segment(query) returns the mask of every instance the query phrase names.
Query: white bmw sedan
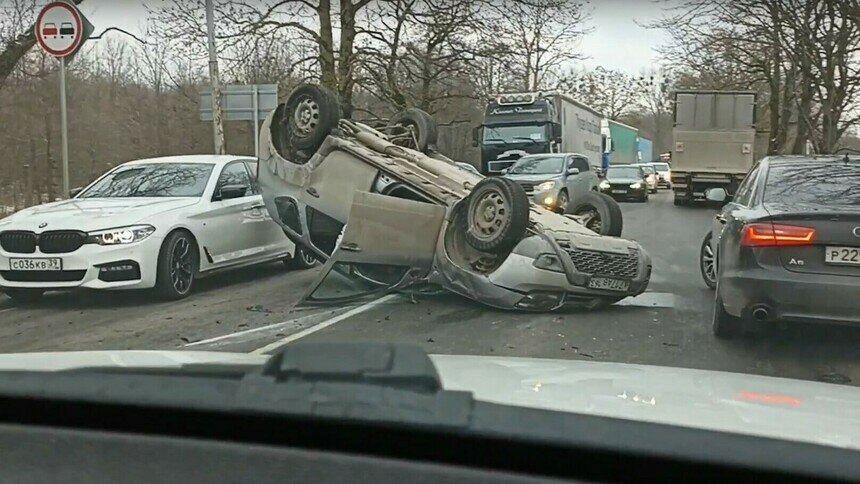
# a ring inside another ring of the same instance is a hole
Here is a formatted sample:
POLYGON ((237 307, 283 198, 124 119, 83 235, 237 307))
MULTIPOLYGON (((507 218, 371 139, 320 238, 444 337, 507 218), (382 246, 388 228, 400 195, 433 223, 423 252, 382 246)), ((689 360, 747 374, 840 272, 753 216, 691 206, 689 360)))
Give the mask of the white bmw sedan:
POLYGON ((235 156, 195 155, 139 160, 125 163, 108 172, 82 190, 71 199, 32 207, 0 220, 0 290, 16 300, 27 302, 38 298, 47 290, 81 287, 96 289, 127 289, 154 288, 163 298, 176 299, 189 295, 197 278, 220 270, 275 260, 285 260, 290 267, 305 268, 314 264, 313 257, 298 251, 268 214, 256 186, 256 160, 235 156))

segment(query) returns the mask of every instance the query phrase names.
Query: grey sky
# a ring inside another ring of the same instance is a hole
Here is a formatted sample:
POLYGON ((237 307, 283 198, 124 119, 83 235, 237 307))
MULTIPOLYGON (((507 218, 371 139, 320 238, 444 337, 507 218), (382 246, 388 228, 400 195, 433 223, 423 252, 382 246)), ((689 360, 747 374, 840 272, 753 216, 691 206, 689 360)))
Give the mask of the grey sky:
MULTIPOLYGON (((599 65, 637 75, 657 62, 657 55, 654 49, 666 40, 665 34, 658 30, 650 30, 639 26, 635 22, 645 23, 660 17, 665 2, 657 0, 593 0, 588 7, 593 12, 590 24, 592 31, 582 42, 582 53, 589 57, 582 65, 592 68, 599 65)), ((144 2, 139 0, 89 0, 82 3, 80 8, 96 28, 97 33, 110 26, 119 27, 139 35, 145 23, 145 15, 144 2)))

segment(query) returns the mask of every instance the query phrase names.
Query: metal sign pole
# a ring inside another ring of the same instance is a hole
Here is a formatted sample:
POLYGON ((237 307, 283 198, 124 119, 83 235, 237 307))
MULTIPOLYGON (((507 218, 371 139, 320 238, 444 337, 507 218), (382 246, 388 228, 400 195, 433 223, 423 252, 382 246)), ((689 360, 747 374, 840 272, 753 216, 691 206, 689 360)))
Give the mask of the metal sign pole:
POLYGON ((59 71, 60 93, 61 127, 61 142, 62 164, 62 193, 64 197, 69 198, 69 171, 68 148, 67 115, 66 84, 65 74, 66 68, 66 57, 59 57, 60 67, 59 71))
POLYGON ((255 157, 259 159, 259 110, 258 87, 255 83, 253 86, 253 99, 252 103, 253 111, 254 137, 255 157))

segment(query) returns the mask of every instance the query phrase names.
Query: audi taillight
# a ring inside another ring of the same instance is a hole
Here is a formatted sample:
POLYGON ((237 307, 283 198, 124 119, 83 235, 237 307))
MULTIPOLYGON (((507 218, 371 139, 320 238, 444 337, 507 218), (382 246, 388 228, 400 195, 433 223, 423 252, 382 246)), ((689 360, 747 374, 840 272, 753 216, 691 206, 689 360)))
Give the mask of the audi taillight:
POLYGON ((741 246, 752 247, 796 246, 812 245, 815 239, 816 231, 814 228, 766 223, 753 223, 745 226, 743 230, 741 241, 741 246))

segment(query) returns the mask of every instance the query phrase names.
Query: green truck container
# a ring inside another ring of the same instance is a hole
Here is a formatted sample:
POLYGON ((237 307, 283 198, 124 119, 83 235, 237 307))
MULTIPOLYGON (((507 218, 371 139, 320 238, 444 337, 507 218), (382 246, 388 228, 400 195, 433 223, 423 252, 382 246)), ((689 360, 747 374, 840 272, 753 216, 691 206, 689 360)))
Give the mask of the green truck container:
POLYGON ((629 164, 638 162, 638 129, 610 119, 603 119, 602 131, 605 138, 604 147, 604 151, 608 156, 608 165, 629 164))

